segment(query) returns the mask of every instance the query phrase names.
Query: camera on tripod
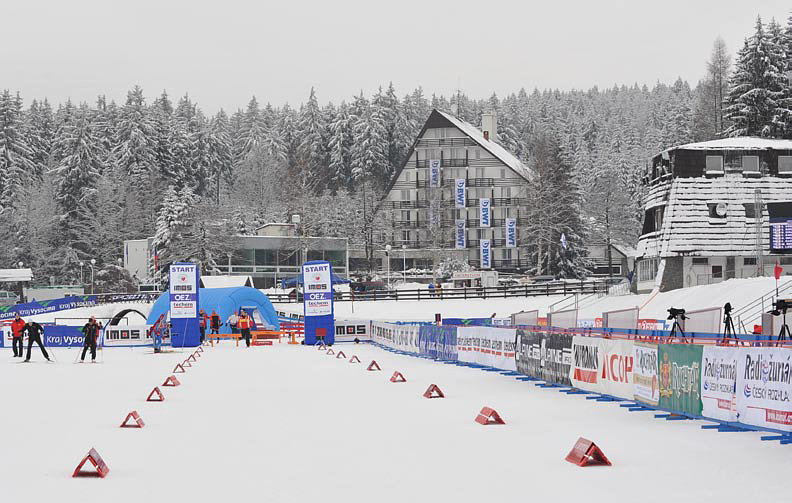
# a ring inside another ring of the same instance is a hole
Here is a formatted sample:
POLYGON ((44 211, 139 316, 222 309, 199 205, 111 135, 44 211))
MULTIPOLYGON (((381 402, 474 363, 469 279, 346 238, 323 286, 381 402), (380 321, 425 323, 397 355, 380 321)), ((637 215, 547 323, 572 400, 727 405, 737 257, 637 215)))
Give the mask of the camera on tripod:
POLYGON ((668 309, 668 311, 669 315, 667 319, 670 320, 674 320, 678 318, 684 320, 688 319, 685 315, 686 311, 687 310, 683 309, 673 308, 673 307, 668 309))
POLYGON ((773 302, 774 309, 770 313, 777 316, 782 313, 786 313, 787 309, 792 308, 792 300, 788 299, 778 299, 773 302))

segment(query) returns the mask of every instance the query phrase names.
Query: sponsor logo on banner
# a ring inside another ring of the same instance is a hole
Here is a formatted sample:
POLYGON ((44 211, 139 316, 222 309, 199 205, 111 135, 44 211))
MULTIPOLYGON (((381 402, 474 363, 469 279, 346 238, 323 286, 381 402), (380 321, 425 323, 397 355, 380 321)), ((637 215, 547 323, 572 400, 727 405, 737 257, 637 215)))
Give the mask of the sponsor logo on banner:
POLYGON ((657 349, 657 345, 639 342, 634 342, 634 349, 633 379, 634 383, 634 399, 651 406, 657 406, 659 401, 658 364, 657 349))
POLYGON ((548 382, 569 385, 570 381, 569 377, 572 360, 572 335, 547 333, 540 331, 517 329, 516 361, 517 371, 522 374, 538 378, 548 382))
POLYGON ((587 390, 624 398, 632 399, 634 395, 633 375, 634 359, 634 347, 632 341, 575 336, 573 342, 572 350, 573 356, 573 364, 570 370, 570 381, 576 387, 587 390))
POLYGON ((419 325, 400 325, 378 322, 373 322, 371 336, 374 341, 391 348, 418 354, 420 352, 419 339, 419 325))
POLYGON ((516 227, 516 218, 505 218, 506 230, 506 248, 514 248, 517 246, 516 227))
POLYGON ((430 181, 430 187, 440 187, 440 160, 429 160, 428 163, 429 167, 430 181))
POLYGON ((490 227, 490 198, 482 198, 479 200, 480 204, 480 227, 490 227))
POLYGON ((455 222, 455 249, 466 249, 466 221, 463 219, 457 219, 455 222))
POLYGON ((736 391, 737 369, 738 349, 731 347, 722 347, 704 346, 702 357, 701 386, 702 412, 704 416, 727 421, 736 421, 736 391))
POLYGON ((491 251, 490 240, 486 239, 482 239, 480 242, 481 269, 487 269, 491 268, 491 251))
POLYGON ((170 315, 171 319, 186 318, 196 318, 198 313, 198 272, 196 264, 171 264, 169 271, 169 281, 170 315))
POLYGON ((421 325, 419 331, 419 351, 421 355, 436 359, 452 361, 457 361, 458 357, 457 344, 457 327, 447 326, 421 325))
POLYGON ((455 179, 455 208, 466 208, 466 179, 455 179))
POLYGON ((792 427, 792 402, 790 402, 790 393, 792 389, 792 350, 784 348, 741 348, 737 362, 736 396, 737 420, 746 424, 790 431, 792 427))
POLYGON ((320 316, 332 314, 332 306, 333 296, 330 265, 329 263, 319 263, 317 264, 303 264, 304 305, 305 311, 305 316, 320 316))
POLYGON ((457 340, 458 360, 464 362, 475 363, 505 370, 516 370, 515 351, 515 342, 516 330, 474 326, 457 328, 457 340))
POLYGON ((701 373, 702 347, 698 345, 666 344, 659 344, 658 349, 658 356, 660 391, 659 407, 668 410, 698 415, 702 414, 701 387, 701 373))
POLYGON ((334 323, 335 337, 336 342, 342 341, 366 340, 370 340, 369 328, 370 324, 369 321, 361 320, 343 320, 335 319, 334 323))
POLYGON ((83 307, 91 307, 97 305, 97 296, 76 296, 59 299, 37 302, 35 301, 27 303, 8 306, 0 306, 0 320, 9 320, 14 318, 17 313, 24 317, 83 307))

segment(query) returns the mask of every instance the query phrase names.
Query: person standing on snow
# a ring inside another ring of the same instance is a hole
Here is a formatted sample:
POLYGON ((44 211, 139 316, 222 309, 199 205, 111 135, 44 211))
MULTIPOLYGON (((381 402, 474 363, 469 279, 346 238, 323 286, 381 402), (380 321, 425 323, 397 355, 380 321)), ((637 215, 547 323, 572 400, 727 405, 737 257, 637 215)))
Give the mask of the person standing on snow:
POLYGON ((17 312, 11 324, 13 357, 23 357, 23 331, 25 324, 25 322, 17 312))
POLYGON ((84 325, 82 329, 84 336, 84 344, 81 358, 81 362, 85 360, 86 353, 90 347, 91 352, 92 362, 95 362, 97 346, 97 341, 101 327, 97 322, 94 316, 91 316, 89 322, 84 325))
POLYGON ((232 333, 238 333, 238 326, 239 316, 236 312, 232 312, 232 314, 228 317, 227 322, 232 331, 232 333))
POLYGON ((210 317, 210 322, 211 334, 219 334, 219 329, 221 325, 221 320, 219 315, 214 309, 210 317))
POLYGON ((242 337, 245 339, 246 345, 248 347, 250 347, 251 334, 250 330, 252 321, 247 312, 243 310, 237 322, 237 326, 241 332, 242 337))
POLYGON ((207 322, 209 318, 203 309, 200 309, 199 314, 200 339, 200 343, 203 344, 205 339, 205 334, 207 322))
POLYGON ((47 361, 51 361, 43 344, 42 338, 44 330, 42 326, 34 321, 31 321, 25 324, 24 329, 27 332, 28 338, 27 354, 24 362, 30 362, 32 347, 34 342, 38 343, 43 355, 47 361))

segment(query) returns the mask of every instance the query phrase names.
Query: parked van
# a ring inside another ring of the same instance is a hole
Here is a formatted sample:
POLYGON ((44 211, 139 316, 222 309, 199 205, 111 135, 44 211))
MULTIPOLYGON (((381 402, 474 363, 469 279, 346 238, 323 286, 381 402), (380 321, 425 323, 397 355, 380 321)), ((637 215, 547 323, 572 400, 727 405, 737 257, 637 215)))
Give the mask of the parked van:
POLYGON ((0 306, 8 306, 13 305, 17 303, 19 299, 18 295, 12 292, 0 290, 0 306))

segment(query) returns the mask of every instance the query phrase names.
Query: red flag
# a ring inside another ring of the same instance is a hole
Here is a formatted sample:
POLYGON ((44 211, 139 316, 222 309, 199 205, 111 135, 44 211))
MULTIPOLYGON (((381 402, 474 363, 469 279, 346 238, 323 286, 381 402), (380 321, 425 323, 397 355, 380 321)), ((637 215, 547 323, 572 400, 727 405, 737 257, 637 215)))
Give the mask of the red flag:
POLYGON ((774 269, 775 280, 779 280, 783 272, 783 269, 777 262, 774 269))

